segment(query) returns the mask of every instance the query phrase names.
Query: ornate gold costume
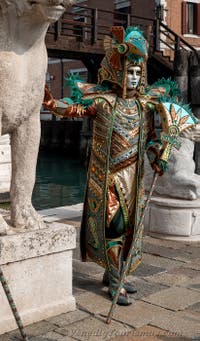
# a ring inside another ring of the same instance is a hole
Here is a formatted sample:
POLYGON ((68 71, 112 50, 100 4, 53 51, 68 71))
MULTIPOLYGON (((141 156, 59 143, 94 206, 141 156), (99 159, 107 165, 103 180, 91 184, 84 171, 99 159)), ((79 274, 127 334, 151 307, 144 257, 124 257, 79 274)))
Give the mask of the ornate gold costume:
MULTIPOLYGON (((105 57, 102 62, 99 72, 99 85, 86 84, 78 81, 74 81, 75 87, 82 93, 73 105, 55 100, 47 93, 45 104, 54 112, 62 116, 72 117, 76 116, 80 117, 89 116, 93 117, 93 137, 86 190, 81 232, 81 248, 83 261, 89 258, 108 269, 109 278, 109 293, 113 296, 119 283, 121 264, 126 258, 131 241, 135 239, 135 251, 132 258, 130 271, 134 270, 141 260, 142 251, 141 247, 143 228, 138 228, 138 223, 144 207, 144 186, 143 182, 144 168, 144 155, 147 143, 149 142, 155 158, 159 156, 161 146, 158 142, 153 127, 153 114, 148 105, 150 98, 144 94, 145 82, 145 63, 147 56, 147 44, 141 32, 135 28, 130 28, 125 32, 122 27, 112 29, 114 39, 107 41, 105 57), (141 77, 139 86, 130 98, 127 97, 128 91, 126 86, 127 78, 127 70, 130 65, 139 65, 141 70, 141 77)), ((126 305, 130 302, 123 288, 119 303, 126 305)))

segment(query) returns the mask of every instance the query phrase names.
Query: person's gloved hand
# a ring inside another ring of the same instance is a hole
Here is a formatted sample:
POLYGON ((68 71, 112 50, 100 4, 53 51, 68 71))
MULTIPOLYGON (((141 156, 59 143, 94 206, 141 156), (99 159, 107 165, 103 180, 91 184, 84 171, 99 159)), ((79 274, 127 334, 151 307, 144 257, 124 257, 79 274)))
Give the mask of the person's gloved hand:
POLYGON ((168 167, 167 168, 167 163, 165 161, 161 160, 158 158, 156 158, 154 162, 151 165, 152 169, 161 176, 164 174, 168 167))
POLYGON ((54 99, 52 94, 49 89, 47 85, 45 85, 45 89, 44 96, 43 105, 46 109, 51 110, 53 110, 54 109, 56 105, 56 101, 54 99))

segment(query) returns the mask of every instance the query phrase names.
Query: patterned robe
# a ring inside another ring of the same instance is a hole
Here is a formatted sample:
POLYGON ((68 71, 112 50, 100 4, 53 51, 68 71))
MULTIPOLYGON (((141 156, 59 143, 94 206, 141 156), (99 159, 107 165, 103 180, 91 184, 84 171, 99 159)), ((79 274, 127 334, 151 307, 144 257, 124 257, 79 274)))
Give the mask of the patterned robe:
POLYGON ((144 98, 140 100, 128 99, 122 99, 113 94, 108 95, 96 97, 95 103, 96 113, 93 124, 93 137, 89 167, 81 231, 81 248, 83 260, 91 259, 104 267, 109 267, 109 261, 107 253, 106 240, 106 230, 110 228, 110 223, 120 206, 123 217, 123 224, 125 225, 127 237, 130 240, 126 243, 129 247, 133 238, 136 246, 130 269, 132 272, 141 261, 141 245, 142 241, 143 227, 138 228, 138 224, 141 216, 144 205, 144 155, 147 142, 154 143, 157 139, 153 129, 153 114, 148 109, 147 101, 144 98))
POLYGON ((76 103, 70 104, 64 101, 57 101, 50 97, 45 104, 50 110, 59 115, 69 117, 81 117, 88 116, 93 117, 93 137, 87 182, 81 231, 81 251, 83 260, 91 259, 106 268, 110 268, 108 253, 108 239, 111 247, 114 240, 113 231, 124 236, 123 247, 124 259, 126 258, 132 241, 134 241, 134 253, 129 271, 133 271, 141 261, 141 249, 143 226, 138 226, 144 207, 144 156, 147 143, 149 147, 150 163, 152 157, 159 155, 160 145, 153 128, 153 112, 151 108, 149 96, 140 96, 139 98, 123 99, 111 91, 101 91, 98 86, 77 81, 76 86, 80 91, 81 95, 76 103), (91 104, 86 107, 82 105, 83 101, 91 104))

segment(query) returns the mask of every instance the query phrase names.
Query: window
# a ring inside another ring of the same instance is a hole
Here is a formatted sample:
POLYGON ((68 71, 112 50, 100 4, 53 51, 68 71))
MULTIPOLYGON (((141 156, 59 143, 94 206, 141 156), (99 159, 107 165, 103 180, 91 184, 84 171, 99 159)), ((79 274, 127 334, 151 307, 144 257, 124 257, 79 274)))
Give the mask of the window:
POLYGON ((114 18, 114 25, 120 26, 124 26, 124 28, 126 28, 128 24, 128 16, 131 12, 131 7, 130 0, 114 0, 114 7, 115 11, 114 18))
POLYGON ((190 34, 194 34, 195 32, 195 12, 196 12, 195 10, 196 4, 192 3, 186 3, 186 32, 190 34))
POLYGON ((122 12, 128 13, 128 12, 130 9, 130 0, 116 0, 114 1, 115 9, 115 10, 120 11, 124 11, 122 12))
POLYGON ((200 5, 199 1, 183 1, 182 4, 182 33, 185 34, 191 34, 200 35, 200 5))

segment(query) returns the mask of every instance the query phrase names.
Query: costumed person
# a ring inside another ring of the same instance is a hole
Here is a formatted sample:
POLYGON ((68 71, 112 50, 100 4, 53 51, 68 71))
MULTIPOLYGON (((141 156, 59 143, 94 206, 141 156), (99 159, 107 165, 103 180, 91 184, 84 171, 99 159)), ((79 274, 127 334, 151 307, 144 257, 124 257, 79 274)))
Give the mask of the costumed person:
MULTIPOLYGON (((156 105, 156 99, 163 91, 169 93, 171 88, 169 83, 166 88, 159 84, 155 90, 151 88, 148 93, 145 92, 146 80, 147 43, 141 31, 135 27, 130 27, 125 30, 121 27, 111 27, 112 37, 106 37, 104 46, 106 51, 98 73, 98 85, 85 83, 71 76, 68 82, 72 90, 71 98, 65 98, 61 100, 55 100, 47 88, 45 93, 44 106, 60 117, 82 117, 86 116, 93 117, 93 138, 88 173, 81 230, 81 251, 83 260, 92 260, 105 268, 103 283, 108 284, 110 297, 113 298, 119 285, 121 271, 132 242, 137 234, 137 243, 127 275, 136 269, 141 261, 142 253, 142 241, 143 227, 138 225, 144 206, 144 156, 146 151, 153 169, 161 175, 165 169, 165 162, 159 158, 163 150, 163 144, 154 131, 154 112, 156 105)), ((121 305, 127 305, 131 304, 128 293, 137 291, 130 283, 124 282, 117 303, 121 305)))

